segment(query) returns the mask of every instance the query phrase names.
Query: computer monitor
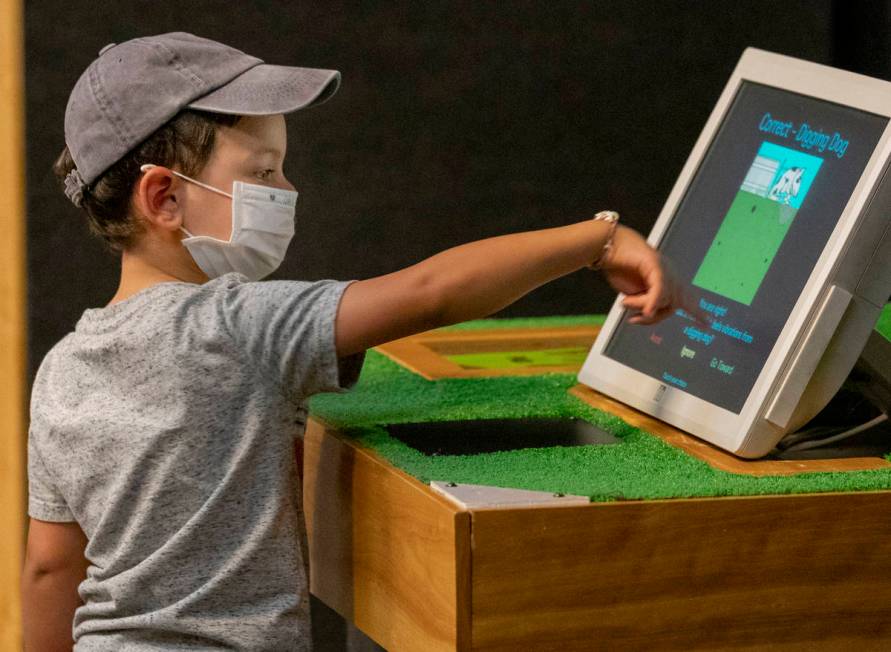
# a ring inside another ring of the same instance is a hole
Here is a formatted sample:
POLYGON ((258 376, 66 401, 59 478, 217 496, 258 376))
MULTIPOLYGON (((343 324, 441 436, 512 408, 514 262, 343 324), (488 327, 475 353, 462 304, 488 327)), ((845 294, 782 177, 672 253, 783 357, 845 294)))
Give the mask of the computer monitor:
POLYGON ((655 325, 630 324, 619 294, 578 376, 579 382, 740 456, 752 458, 768 454, 784 434, 797 430, 815 416, 838 390, 859 357, 891 290, 891 175, 885 175, 891 151, 891 83, 749 47, 745 51, 710 116, 647 239, 663 254, 694 300, 714 321, 704 328, 682 309, 655 325))

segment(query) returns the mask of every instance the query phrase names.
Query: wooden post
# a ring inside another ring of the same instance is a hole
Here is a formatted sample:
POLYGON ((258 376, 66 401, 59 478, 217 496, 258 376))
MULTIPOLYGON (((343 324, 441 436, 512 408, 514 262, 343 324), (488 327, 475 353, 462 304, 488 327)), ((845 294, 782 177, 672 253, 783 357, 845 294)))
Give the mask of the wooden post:
POLYGON ((0 194, 0 324, 0 533, 0 637, 0 650, 21 650, 20 594, 19 585, 24 545, 25 503, 25 446, 27 427, 27 379, 25 210, 23 6, 21 0, 0 0, 0 143, 4 144, 0 162, 0 178, 4 182, 0 194))

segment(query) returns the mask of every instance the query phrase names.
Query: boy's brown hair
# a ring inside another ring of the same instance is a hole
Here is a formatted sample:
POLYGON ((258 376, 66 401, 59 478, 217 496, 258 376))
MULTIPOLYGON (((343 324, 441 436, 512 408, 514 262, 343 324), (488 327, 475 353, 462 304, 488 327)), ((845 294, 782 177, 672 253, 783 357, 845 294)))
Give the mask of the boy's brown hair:
MULTIPOLYGON (((214 148, 217 130, 222 126, 235 126, 242 116, 189 110, 183 110, 109 168, 84 192, 81 206, 87 214, 89 230, 101 239, 107 250, 113 253, 119 253, 132 247, 145 229, 143 222, 132 213, 130 203, 132 190, 141 173, 139 167, 147 162, 175 169, 189 176, 196 176, 206 165, 214 148)), ((66 145, 53 165, 53 172, 64 189, 66 177, 76 165, 66 145)))

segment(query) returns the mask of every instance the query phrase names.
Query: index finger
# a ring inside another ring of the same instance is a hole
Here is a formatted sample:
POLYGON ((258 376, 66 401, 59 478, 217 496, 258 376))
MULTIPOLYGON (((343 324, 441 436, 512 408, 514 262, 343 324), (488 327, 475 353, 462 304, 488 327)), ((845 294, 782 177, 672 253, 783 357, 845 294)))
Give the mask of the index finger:
POLYGON ((710 328, 714 320, 711 314, 699 307, 698 302, 694 301, 692 297, 685 287, 680 289, 681 299, 681 307, 699 323, 703 326, 710 328))
POLYGON ((647 318, 651 317, 656 311, 665 306, 667 301, 670 301, 670 297, 667 292, 671 285, 671 280, 660 265, 655 265, 646 273, 646 280, 648 287, 646 294, 646 300, 641 312, 647 318))

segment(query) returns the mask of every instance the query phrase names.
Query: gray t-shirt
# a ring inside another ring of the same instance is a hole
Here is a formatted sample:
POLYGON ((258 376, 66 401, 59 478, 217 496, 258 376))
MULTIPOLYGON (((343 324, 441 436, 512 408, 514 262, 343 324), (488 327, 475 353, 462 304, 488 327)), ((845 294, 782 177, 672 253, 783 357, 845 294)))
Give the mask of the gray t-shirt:
POLYGON ((78 591, 84 603, 76 612, 73 627, 77 650, 310 650, 311 641, 306 542, 294 447, 305 428, 306 398, 318 392, 344 392, 355 384, 365 353, 337 360, 333 327, 341 294, 352 281, 251 281, 234 271, 203 284, 165 281, 108 307, 86 310, 73 331, 58 342, 42 360, 32 389, 28 454, 30 515, 39 520, 79 523, 89 540, 85 553, 91 565, 78 591))

